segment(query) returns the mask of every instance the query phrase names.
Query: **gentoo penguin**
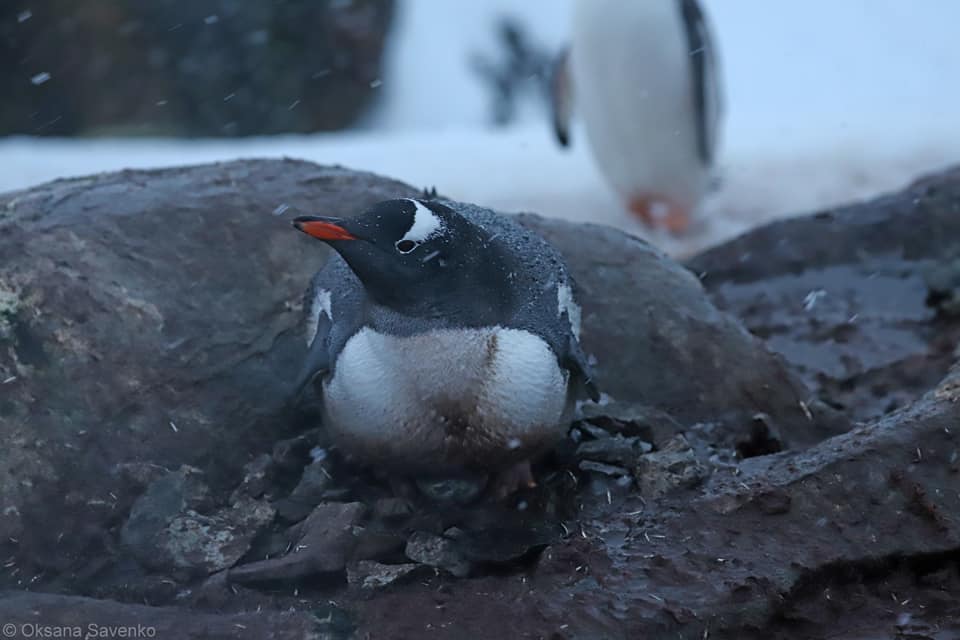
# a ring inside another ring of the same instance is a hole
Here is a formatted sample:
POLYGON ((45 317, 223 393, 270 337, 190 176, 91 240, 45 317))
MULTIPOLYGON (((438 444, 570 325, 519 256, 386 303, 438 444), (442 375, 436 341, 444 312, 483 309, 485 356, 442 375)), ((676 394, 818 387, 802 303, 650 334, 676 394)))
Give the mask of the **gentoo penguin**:
POLYGON ((382 202, 352 219, 311 216, 299 217, 292 222, 297 229, 326 243, 336 251, 314 279, 308 296, 307 339, 310 348, 299 384, 313 382, 322 394, 324 424, 341 450, 362 462, 417 477, 455 477, 465 472, 499 473, 502 495, 522 484, 532 485, 529 462, 566 435, 573 401, 585 395, 598 398, 579 340, 581 310, 573 298, 572 283, 562 259, 550 245, 509 218, 475 206, 438 200, 401 199, 382 202))
POLYGON ((559 59, 551 82, 555 135, 564 147, 568 144, 572 100, 581 114, 595 161, 611 186, 620 194, 629 209, 648 225, 679 234, 688 228, 692 214, 711 182, 721 110, 716 54, 704 16, 697 0, 576 0, 573 13, 572 40, 569 50, 559 59))

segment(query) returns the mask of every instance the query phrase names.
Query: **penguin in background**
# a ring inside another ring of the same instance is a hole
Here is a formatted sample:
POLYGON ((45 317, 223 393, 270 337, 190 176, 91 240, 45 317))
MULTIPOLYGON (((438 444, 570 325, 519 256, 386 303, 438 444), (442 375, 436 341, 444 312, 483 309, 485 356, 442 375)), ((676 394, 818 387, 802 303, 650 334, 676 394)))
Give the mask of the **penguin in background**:
POLYGON ((690 227, 692 216, 712 182, 722 110, 716 51, 699 0, 574 0, 571 46, 559 57, 550 83, 554 131, 562 147, 570 144, 570 121, 574 106, 583 120, 592 154, 602 174, 632 212, 646 225, 680 235, 690 227))

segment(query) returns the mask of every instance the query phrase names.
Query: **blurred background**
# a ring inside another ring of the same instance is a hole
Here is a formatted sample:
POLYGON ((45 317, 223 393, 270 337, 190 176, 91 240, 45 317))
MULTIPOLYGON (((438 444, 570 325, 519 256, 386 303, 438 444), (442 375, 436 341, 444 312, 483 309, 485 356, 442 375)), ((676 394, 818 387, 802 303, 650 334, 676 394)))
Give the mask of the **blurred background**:
MULTIPOLYGON (((51 179, 125 168, 157 167, 256 156, 289 156, 377 172, 457 198, 499 208, 610 224, 646 235, 599 176, 580 131, 573 129, 574 148, 564 152, 553 140, 545 91, 545 72, 570 33, 570 0, 263 0, 163 0, 116 2, 93 0, 3 0, 0 13, 0 192, 22 188, 51 179)), ((718 44, 726 107, 719 164, 720 184, 707 201, 695 232, 679 239, 656 234, 650 239, 680 255, 711 244, 771 218, 835 205, 899 188, 918 175, 960 161, 960 50, 955 44, 960 4, 951 0, 702 0, 718 44)))

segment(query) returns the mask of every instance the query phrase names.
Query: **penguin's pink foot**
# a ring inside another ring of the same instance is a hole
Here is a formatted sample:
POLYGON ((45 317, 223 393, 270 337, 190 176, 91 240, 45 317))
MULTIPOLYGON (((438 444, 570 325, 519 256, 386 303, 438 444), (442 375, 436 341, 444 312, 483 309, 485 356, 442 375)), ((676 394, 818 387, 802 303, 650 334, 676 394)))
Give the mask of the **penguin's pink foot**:
POLYGON ((691 217, 688 209, 671 203, 667 200, 656 196, 640 196, 629 199, 628 207, 646 226, 656 229, 663 229, 674 235, 680 235, 689 230, 691 223, 691 217))
POLYGON ((533 477, 531 467, 529 461, 522 461, 500 472, 493 480, 491 487, 492 494, 497 500, 502 500, 522 489, 530 489, 535 488, 537 484, 533 477))

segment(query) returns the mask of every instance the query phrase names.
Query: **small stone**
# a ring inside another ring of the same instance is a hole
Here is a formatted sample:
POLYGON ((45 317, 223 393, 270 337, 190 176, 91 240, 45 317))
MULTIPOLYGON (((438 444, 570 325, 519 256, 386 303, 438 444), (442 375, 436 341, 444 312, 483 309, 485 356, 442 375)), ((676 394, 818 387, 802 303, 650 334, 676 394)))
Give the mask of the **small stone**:
POLYGON ((660 410, 643 404, 614 401, 603 405, 590 403, 584 404, 581 408, 583 423, 601 429, 609 434, 617 433, 627 437, 637 437, 647 442, 662 443, 682 430, 682 426, 670 415, 660 410))
POLYGON ((348 568, 347 573, 348 585, 365 590, 372 590, 381 589, 402 580, 417 570, 421 565, 409 563, 391 565, 370 561, 360 561, 348 568))
POLYGON ((130 516, 121 531, 121 539, 139 563, 148 568, 178 576, 193 577, 208 575, 232 566, 247 552, 254 538, 273 521, 274 511, 268 504, 248 498, 238 501, 231 507, 204 514, 210 506, 209 490, 202 480, 202 475, 198 470, 183 466, 179 471, 169 473, 153 482, 132 507, 130 516))
POLYGON ((612 477, 629 476, 629 471, 625 468, 607 464, 586 460, 579 462, 579 468, 584 471, 593 472, 612 477))
POLYGON ((439 569, 445 570, 456 577, 467 577, 471 571, 471 564, 457 552, 453 541, 441 536, 417 530, 408 540, 405 552, 407 557, 416 562, 439 569))
POLYGON ((368 511, 364 504, 355 503, 329 503, 318 505, 306 520, 297 525, 298 538, 286 555, 279 557, 238 566, 230 570, 229 579, 234 582, 246 583, 279 580, 294 580, 317 574, 343 571, 351 559, 357 542, 356 529, 368 511))
POLYGON ((315 507, 323 501, 327 490, 331 483, 332 477, 328 469, 329 463, 323 460, 318 460, 304 467, 300 481, 289 496, 276 502, 274 506, 277 510, 279 516, 290 522, 298 522, 308 516, 315 507))
POLYGON ((697 487, 709 474, 707 468, 696 455, 683 435, 677 435, 665 444, 661 450, 640 456, 635 475, 642 495, 648 498, 660 497, 676 489, 697 487))
POLYGON ((272 480, 271 475, 273 460, 269 454, 261 454, 244 466, 244 478, 233 494, 233 500, 237 500, 242 496, 253 498, 261 498, 271 485, 272 480))
POLYGON ((577 457, 583 460, 589 460, 621 466, 634 467, 640 455, 650 451, 651 445, 635 437, 625 437, 617 433, 611 437, 583 442, 577 447, 577 457))

